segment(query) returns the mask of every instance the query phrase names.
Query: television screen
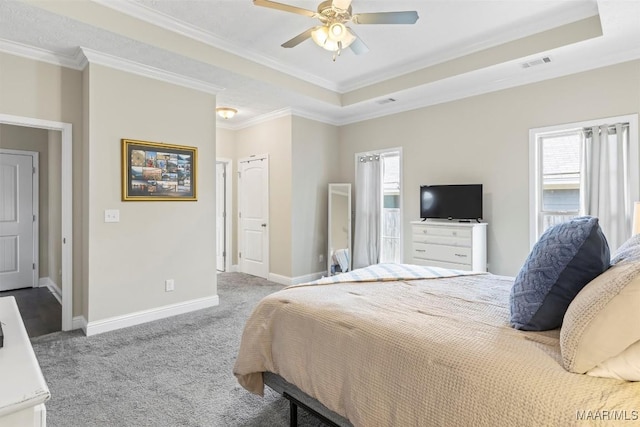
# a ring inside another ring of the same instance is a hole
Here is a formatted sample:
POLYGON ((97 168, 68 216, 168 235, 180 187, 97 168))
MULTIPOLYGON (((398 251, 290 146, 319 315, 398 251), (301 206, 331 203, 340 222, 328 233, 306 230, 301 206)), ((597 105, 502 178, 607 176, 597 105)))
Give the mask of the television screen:
POLYGON ((420 217, 423 219, 429 218, 450 219, 480 219, 483 217, 482 204, 482 199, 483 193, 482 184, 472 184, 470 185, 433 185, 420 187, 420 217))

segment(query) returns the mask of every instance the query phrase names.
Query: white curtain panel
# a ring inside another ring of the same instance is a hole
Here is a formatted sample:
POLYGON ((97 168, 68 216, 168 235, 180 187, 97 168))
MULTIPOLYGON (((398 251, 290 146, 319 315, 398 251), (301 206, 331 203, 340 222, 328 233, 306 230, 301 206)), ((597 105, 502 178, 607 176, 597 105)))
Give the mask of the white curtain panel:
POLYGON ((629 185, 629 136, 628 125, 624 124, 596 126, 584 130, 584 135, 581 174, 581 213, 587 215, 598 217, 600 225, 606 237, 612 252, 631 236, 631 214, 632 204, 629 185))
POLYGON ((381 186, 381 172, 380 157, 377 155, 359 156, 356 168, 355 197, 355 226, 354 241, 353 268, 361 268, 378 263, 380 251, 380 224, 382 203, 381 186))

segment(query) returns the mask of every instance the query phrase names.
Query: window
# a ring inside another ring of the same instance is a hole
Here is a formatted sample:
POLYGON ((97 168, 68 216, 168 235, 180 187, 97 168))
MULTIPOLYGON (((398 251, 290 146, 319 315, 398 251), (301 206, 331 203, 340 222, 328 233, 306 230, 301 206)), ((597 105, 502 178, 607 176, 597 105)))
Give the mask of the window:
POLYGON ((401 221, 400 198, 400 154, 398 151, 381 153, 382 169, 382 193, 383 201, 382 205, 381 238, 381 244, 380 263, 399 263, 402 261, 401 254, 401 221))
POLYGON ((355 154, 355 218, 353 254, 353 268, 359 268, 378 263, 402 263, 402 148, 396 148, 390 149, 355 154))
POLYGON ((542 200, 539 217, 541 222, 540 227, 540 234, 553 225, 566 221, 579 215, 580 207, 580 177, 581 131, 575 130, 570 132, 554 133, 540 137, 542 178, 541 195, 542 200))
POLYGON ((592 215, 597 217, 613 251, 630 236, 631 213, 633 202, 639 198, 637 116, 633 115, 530 130, 530 164, 531 246, 533 246, 543 232, 550 227, 580 215, 592 215))

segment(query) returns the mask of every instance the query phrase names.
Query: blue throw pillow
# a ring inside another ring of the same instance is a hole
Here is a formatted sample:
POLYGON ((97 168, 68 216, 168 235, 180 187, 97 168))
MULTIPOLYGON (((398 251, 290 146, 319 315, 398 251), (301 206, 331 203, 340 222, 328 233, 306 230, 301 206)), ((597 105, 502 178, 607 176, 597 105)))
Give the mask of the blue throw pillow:
POLYGON ((595 217, 583 216, 551 227, 543 234, 535 245, 517 276, 510 295, 511 325, 517 329, 532 331, 540 331, 554 329, 560 327, 566 310, 573 299, 584 286, 607 269, 610 264, 610 253, 607 241, 595 217))

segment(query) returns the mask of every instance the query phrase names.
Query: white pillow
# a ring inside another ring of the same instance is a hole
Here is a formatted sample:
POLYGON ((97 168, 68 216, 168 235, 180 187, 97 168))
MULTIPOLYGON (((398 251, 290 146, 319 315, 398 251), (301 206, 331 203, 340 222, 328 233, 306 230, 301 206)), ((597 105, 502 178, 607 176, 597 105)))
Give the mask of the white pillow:
MULTIPOLYGON (((640 340, 640 260, 616 264, 594 279, 582 289, 570 304, 564 317, 560 335, 560 342, 563 364, 568 371, 583 374, 606 362, 605 367, 616 366, 616 372, 627 372, 618 368, 620 363, 629 363, 636 367, 640 365, 640 352, 634 351, 635 347, 623 356, 620 355, 640 340), (619 356, 620 360, 608 361, 619 356)), ((624 379, 631 380, 636 376, 632 375, 624 379)), ((606 371, 598 370, 597 372, 604 375, 606 371)))
POLYGON ((618 355, 608 359, 592 369, 586 372, 587 375, 597 377, 614 378, 631 381, 640 381, 640 341, 638 341, 618 355))

